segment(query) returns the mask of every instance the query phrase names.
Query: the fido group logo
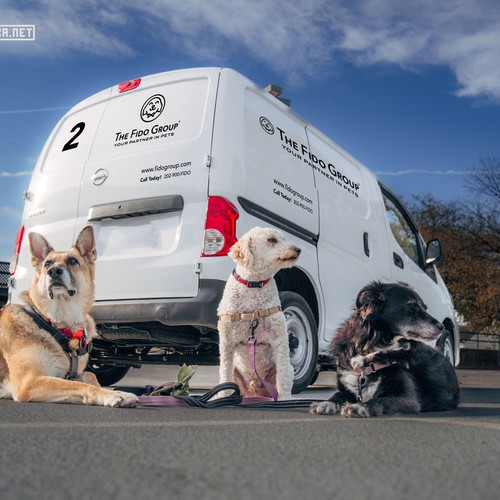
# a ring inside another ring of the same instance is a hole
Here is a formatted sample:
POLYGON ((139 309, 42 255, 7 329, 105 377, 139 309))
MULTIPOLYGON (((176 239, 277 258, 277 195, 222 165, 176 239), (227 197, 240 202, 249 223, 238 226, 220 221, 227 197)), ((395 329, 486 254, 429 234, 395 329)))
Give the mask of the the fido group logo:
POLYGON ((274 135, 275 129, 273 125, 267 117, 261 116, 259 119, 260 124, 264 131, 270 135, 274 135))
POLYGON ((143 105, 140 113, 141 119, 145 122, 150 122, 156 120, 160 116, 164 109, 166 104, 164 96, 159 94, 157 94, 150 97, 143 105))

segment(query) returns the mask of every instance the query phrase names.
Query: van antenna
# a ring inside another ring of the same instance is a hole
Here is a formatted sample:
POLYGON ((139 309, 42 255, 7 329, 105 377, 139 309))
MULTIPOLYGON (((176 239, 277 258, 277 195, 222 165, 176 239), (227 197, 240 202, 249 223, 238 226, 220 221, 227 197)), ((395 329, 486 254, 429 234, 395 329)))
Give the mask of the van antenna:
POLYGON ((281 95, 283 90, 280 86, 274 84, 270 84, 266 86, 264 90, 272 95, 282 102, 287 106, 290 107, 291 103, 291 99, 281 98, 280 95, 281 95))

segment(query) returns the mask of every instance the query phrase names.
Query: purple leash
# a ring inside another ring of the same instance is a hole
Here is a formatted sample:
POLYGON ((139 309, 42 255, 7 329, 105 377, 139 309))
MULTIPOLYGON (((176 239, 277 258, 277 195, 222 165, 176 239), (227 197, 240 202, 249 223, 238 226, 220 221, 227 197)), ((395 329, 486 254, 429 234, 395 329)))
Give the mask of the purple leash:
POLYGON ((277 389, 270 383, 266 380, 261 377, 257 371, 256 366, 255 358, 256 350, 256 343, 255 330, 258 326, 259 322, 257 318, 254 318, 251 323, 250 328, 251 332, 250 336, 248 340, 248 348, 250 363, 252 369, 254 373, 265 388, 270 396, 270 398, 263 397, 259 397, 245 398, 244 402, 262 402, 271 400, 273 401, 277 401, 279 395, 277 389))
POLYGON ((314 402, 320 402, 321 400, 304 399, 298 400, 290 400, 278 401, 279 394, 276 388, 270 383, 261 377, 257 371, 255 359, 256 351, 256 340, 255 331, 259 324, 258 318, 254 317, 251 322, 250 327, 251 333, 248 340, 248 348, 250 364, 254 373, 270 395, 270 397, 259 396, 253 397, 242 397, 238 385, 232 382, 223 383, 218 385, 204 395, 198 396, 177 396, 145 395, 139 396, 139 402, 140 406, 162 406, 185 407, 212 408, 227 406, 236 406, 250 408, 286 409, 289 408, 307 408, 314 402), (229 390, 234 391, 231 395, 210 401, 219 392, 229 390))

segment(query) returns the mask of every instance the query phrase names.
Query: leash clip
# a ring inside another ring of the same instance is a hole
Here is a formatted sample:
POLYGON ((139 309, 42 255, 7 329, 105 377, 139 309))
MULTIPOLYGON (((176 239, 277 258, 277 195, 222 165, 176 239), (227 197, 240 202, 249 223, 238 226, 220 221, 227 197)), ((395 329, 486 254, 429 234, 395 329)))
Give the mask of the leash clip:
POLYGON ((255 331, 257 328, 259 324, 259 321, 257 315, 256 317, 257 312, 255 312, 253 316, 253 318, 250 324, 250 329, 251 333, 249 339, 250 340, 255 340, 255 331))
POLYGON ((363 403, 362 393, 362 389, 367 385, 367 379, 364 375, 360 375, 359 379, 358 380, 358 387, 357 400, 359 403, 363 403))

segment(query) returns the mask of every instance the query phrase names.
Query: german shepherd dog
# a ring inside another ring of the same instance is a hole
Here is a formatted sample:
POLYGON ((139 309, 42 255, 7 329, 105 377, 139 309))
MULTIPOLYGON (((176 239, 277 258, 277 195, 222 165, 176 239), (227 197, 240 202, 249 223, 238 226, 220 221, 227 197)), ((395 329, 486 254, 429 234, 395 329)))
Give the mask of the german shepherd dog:
POLYGON ((94 374, 82 370, 87 366, 89 345, 96 334, 94 321, 88 314, 94 300, 94 263, 96 255, 93 227, 87 225, 79 234, 72 248, 65 252, 57 252, 41 234, 30 232, 28 238, 35 274, 30 289, 20 294, 26 305, 9 304, 0 313, 0 398, 13 398, 16 401, 51 402, 96 405, 116 407, 135 407, 139 399, 133 394, 101 388, 94 374))
POLYGON ((337 364, 337 390, 328 401, 313 404, 310 412, 314 414, 341 414, 345 417, 361 417, 451 410, 457 407, 459 400, 459 388, 454 368, 442 354, 424 343, 438 338, 443 332, 444 326, 426 312, 426 307, 419 295, 406 284, 372 282, 362 289, 357 296, 354 313, 340 326, 330 348, 330 354, 337 364))

